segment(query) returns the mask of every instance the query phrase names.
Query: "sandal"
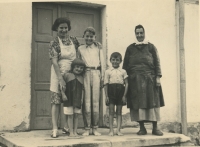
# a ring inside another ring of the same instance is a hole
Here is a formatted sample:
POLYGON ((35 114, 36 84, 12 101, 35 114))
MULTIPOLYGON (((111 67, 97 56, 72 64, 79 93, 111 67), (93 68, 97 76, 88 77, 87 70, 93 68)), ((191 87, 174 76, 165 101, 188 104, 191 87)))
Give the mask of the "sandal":
POLYGON ((51 138, 52 137, 53 138, 57 138, 58 136, 58 134, 57 129, 56 129, 52 130, 51 138))
MULTIPOLYGON (((67 130, 65 127, 62 129, 62 133, 68 135, 70 134, 69 127, 67 130)), ((80 135, 81 135, 81 133, 77 131, 77 134, 80 135)))
POLYGON ((69 129, 68 127, 66 130, 65 126, 62 130, 62 133, 68 135, 70 134, 69 129))

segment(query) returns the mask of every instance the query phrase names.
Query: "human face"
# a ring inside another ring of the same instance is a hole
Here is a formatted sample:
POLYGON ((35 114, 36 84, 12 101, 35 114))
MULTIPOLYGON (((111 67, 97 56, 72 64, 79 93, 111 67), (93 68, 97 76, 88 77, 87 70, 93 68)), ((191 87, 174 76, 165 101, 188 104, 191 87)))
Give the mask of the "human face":
POLYGON ((137 30, 136 28, 135 34, 138 41, 141 42, 144 40, 145 36, 145 34, 143 28, 138 28, 137 30))
POLYGON ((58 31, 58 36, 61 38, 63 38, 67 35, 68 31, 68 27, 67 23, 62 23, 58 26, 57 33, 58 31))
POLYGON ((80 75, 83 71, 84 70, 84 66, 80 65, 75 65, 73 69, 73 73, 76 75, 80 75))
POLYGON ((121 62, 120 57, 114 58, 113 56, 110 61, 112 65, 113 68, 118 68, 121 62))
POLYGON ((87 32, 85 32, 84 37, 86 44, 89 45, 93 44, 93 42, 94 42, 96 37, 93 33, 87 32))

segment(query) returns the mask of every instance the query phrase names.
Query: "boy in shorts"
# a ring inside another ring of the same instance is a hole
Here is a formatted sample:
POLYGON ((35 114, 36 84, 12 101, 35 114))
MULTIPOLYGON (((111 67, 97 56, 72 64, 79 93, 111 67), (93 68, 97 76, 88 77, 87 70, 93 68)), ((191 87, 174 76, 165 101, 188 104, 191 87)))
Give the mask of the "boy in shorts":
POLYGON ((117 120, 117 130, 116 134, 120 136, 124 135, 120 132, 120 131, 122 120, 122 106, 126 105, 126 96, 128 88, 128 80, 127 78, 128 76, 125 70, 120 68, 119 66, 122 61, 122 57, 120 53, 116 52, 115 52, 111 54, 110 61, 112 64, 112 68, 108 69, 105 73, 104 84, 106 99, 106 105, 109 106, 109 124, 110 130, 109 135, 112 136, 114 135, 113 124, 114 109, 116 104, 117 110, 116 108, 117 120))

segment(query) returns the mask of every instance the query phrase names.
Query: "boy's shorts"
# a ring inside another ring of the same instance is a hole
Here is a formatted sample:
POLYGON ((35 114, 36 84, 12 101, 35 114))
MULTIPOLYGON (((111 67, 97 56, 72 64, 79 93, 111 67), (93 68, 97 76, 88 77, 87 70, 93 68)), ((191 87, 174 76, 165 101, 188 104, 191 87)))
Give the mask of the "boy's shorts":
POLYGON ((73 115, 74 113, 79 114, 81 114, 81 109, 75 108, 72 106, 70 107, 63 107, 64 114, 67 115, 73 115))
POLYGON ((125 88, 124 85, 120 84, 108 84, 108 92, 109 102, 110 103, 105 105, 109 106, 109 104, 112 104, 116 105, 120 105, 124 106, 126 104, 123 104, 122 99, 124 92, 125 88))

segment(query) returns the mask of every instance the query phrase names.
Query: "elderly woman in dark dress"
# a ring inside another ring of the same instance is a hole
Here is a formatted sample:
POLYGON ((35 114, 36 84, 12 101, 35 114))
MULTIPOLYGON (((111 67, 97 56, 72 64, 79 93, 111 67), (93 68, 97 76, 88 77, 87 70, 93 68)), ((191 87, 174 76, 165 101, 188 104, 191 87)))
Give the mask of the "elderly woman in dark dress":
POLYGON ((140 128, 139 132, 136 133, 139 135, 146 135, 147 133, 146 129, 144 125, 145 122, 152 122, 153 126, 152 133, 154 135, 162 136, 164 134, 157 128, 157 123, 160 119, 160 107, 164 106, 164 101, 160 82, 160 78, 162 77, 160 65, 160 61, 156 47, 145 39, 145 30, 142 25, 135 26, 135 33, 137 41, 134 43, 128 46, 125 55, 124 60, 123 67, 127 72, 128 76, 129 88, 127 96, 127 107, 130 108, 130 112, 131 120, 139 122, 140 128))

